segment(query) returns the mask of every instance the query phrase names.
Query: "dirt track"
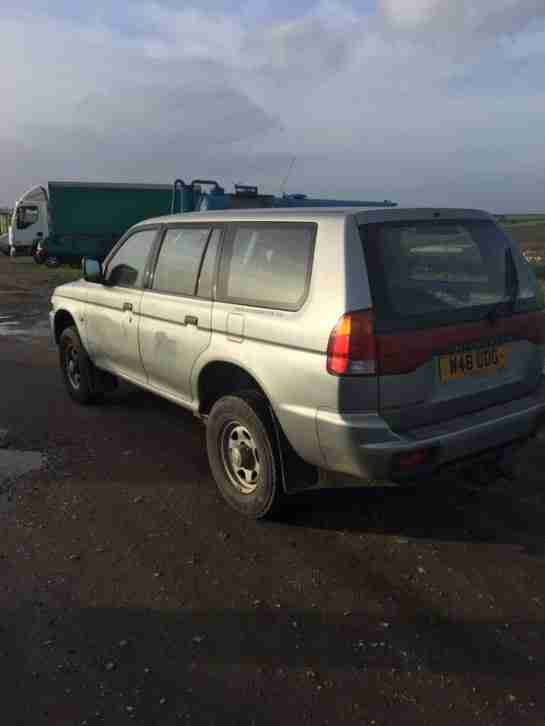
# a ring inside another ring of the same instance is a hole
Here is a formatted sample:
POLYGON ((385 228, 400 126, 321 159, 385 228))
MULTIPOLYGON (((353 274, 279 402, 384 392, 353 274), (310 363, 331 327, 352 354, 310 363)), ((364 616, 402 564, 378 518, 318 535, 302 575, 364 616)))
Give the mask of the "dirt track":
POLYGON ((14 481, 0 475, 0 666, 2 674, 2 724, 64 726, 70 724, 257 724, 453 724, 545 724, 545 534, 544 453, 538 441, 529 448, 520 480, 488 487, 445 476, 424 489, 324 492, 297 497, 283 521, 257 524, 232 515, 216 493, 207 465, 202 427, 189 414, 140 391, 124 389, 103 407, 80 408, 68 400, 60 383, 56 352, 46 333, 48 279, 54 273, 0 256, 0 452, 30 451, 44 454, 45 466, 14 481))

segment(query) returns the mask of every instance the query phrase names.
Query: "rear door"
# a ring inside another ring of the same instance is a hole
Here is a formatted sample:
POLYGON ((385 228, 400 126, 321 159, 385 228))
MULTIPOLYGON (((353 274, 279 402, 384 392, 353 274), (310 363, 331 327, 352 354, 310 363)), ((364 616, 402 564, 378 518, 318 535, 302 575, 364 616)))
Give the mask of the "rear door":
POLYGON ((213 288, 216 260, 222 233, 222 228, 208 224, 186 225, 168 226, 164 232, 150 284, 143 296, 139 329, 140 350, 149 383, 166 395, 187 401, 191 401, 190 374, 196 359, 210 345, 213 288))
POLYGON ((373 300, 379 364, 379 405, 381 413, 395 430, 404 430, 445 420, 526 395, 539 384, 543 363, 541 296, 534 275, 516 245, 509 240, 490 218, 476 219, 449 219, 369 224, 360 228, 373 300))

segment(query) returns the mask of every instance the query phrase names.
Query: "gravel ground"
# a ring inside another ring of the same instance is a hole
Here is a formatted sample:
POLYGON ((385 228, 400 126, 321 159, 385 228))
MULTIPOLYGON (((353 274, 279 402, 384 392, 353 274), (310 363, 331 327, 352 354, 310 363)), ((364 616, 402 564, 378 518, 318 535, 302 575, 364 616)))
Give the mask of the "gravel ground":
POLYGON ((468 477, 445 475, 423 487, 315 493, 297 496, 281 521, 250 523, 229 511, 217 494, 206 461, 203 427, 183 410, 135 389, 123 388, 103 406, 82 408, 69 401, 60 381, 56 351, 47 334, 47 300, 51 286, 69 272, 44 270, 0 255, 0 449, 5 461, 34 462, 24 475, 11 476, 8 462, 0 472, 0 668, 2 675, 2 723, 19 725, 134 724, 349 724, 387 726, 394 724, 545 724, 545 497, 542 489, 545 460, 540 442, 528 446, 518 481, 487 484, 485 470, 468 477))

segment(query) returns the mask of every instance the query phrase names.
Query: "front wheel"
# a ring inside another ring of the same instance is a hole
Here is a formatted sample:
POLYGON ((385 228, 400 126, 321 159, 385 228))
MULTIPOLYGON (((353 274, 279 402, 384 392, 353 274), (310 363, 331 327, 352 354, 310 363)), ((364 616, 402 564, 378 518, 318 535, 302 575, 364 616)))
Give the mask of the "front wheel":
POLYGON ((260 395, 249 392, 220 398, 212 408, 207 423, 207 448, 209 461, 213 475, 221 494, 234 509, 250 518, 259 519, 277 512, 283 500, 280 462, 275 438, 274 425, 266 400, 260 395))
POLYGON ((85 350, 75 327, 68 327, 61 334, 59 346, 60 362, 62 375, 67 391, 71 398, 81 404, 93 403, 102 397, 101 392, 96 390, 93 379, 94 367, 85 350))

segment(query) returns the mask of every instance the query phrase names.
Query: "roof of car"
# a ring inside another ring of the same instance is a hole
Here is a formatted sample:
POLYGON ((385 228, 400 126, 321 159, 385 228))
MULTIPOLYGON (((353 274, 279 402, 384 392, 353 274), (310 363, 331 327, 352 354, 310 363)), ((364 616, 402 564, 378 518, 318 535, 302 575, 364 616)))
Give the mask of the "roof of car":
POLYGON ((357 216, 359 224, 366 221, 408 220, 421 219, 473 217, 482 218, 489 218, 489 214, 481 210, 452 208, 407 208, 397 207, 393 208, 381 207, 302 207, 298 208, 272 208, 236 209, 217 211, 207 211, 167 215, 142 221, 138 224, 167 224, 187 222, 267 221, 297 221, 304 222, 323 221, 327 219, 343 219, 350 216, 357 216))

